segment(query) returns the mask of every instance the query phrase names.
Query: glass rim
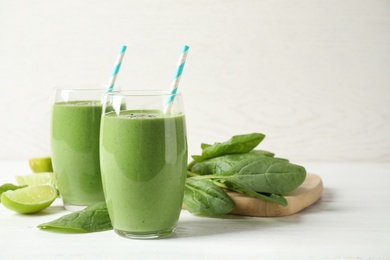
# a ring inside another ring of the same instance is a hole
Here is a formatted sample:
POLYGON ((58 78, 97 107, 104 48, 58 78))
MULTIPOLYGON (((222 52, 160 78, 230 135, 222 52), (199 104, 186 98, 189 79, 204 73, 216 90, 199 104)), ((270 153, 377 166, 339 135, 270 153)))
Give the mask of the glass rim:
POLYGON ((144 90, 120 90, 116 91, 108 92, 105 93, 106 96, 181 96, 181 92, 179 91, 178 91, 175 93, 171 93, 171 91, 154 89, 148 89, 144 90))

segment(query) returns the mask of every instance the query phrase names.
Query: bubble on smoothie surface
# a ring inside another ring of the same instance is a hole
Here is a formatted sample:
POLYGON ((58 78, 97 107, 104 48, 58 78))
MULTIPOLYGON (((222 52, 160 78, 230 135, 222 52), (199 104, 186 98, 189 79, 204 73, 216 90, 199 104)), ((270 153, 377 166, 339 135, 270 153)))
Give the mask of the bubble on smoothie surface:
POLYGON ((71 104, 69 105, 82 106, 88 106, 95 105, 100 103, 100 100, 99 102, 97 101, 76 101, 68 104, 71 104))
POLYGON ((133 113, 126 115, 126 117, 131 118, 157 118, 158 116, 157 114, 143 113, 133 113))

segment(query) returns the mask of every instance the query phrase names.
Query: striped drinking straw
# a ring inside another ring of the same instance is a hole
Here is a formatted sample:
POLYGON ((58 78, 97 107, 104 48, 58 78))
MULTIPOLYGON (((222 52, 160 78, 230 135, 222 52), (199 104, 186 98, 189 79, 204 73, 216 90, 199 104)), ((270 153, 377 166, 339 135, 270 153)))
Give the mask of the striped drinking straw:
POLYGON ((112 73, 107 86, 106 92, 112 92, 112 90, 113 90, 117 75, 120 69, 122 63, 123 57, 125 53, 127 46, 123 45, 122 45, 119 52, 117 57, 115 63, 112 73))
POLYGON ((189 46, 185 45, 183 45, 182 50, 180 54, 178 63, 174 77, 171 86, 169 93, 170 95, 167 99, 164 110, 164 113, 170 113, 170 112, 175 96, 174 96, 177 92, 178 87, 179 83, 184 67, 189 48, 189 46))

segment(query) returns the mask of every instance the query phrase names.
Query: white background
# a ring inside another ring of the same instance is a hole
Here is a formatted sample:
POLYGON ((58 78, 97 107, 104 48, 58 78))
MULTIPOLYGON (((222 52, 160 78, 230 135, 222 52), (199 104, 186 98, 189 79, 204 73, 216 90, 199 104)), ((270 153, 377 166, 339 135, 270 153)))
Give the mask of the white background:
POLYGON ((123 88, 139 88, 169 89, 181 47, 184 43, 191 47, 180 85, 186 108, 190 154, 198 153, 201 142, 211 143, 228 139, 233 135, 254 132, 264 133, 268 136, 259 147, 295 161, 338 162, 353 161, 390 162, 390 1, 371 0, 317 1, 310 0, 280 1, 245 0, 167 0, 163 1, 141 0, 70 0, 66 1, 46 0, 0 0, 0 160, 20 160, 50 154, 50 112, 54 87, 87 85, 93 88, 102 87, 107 83, 120 45, 125 43, 128 47, 117 83, 123 88))

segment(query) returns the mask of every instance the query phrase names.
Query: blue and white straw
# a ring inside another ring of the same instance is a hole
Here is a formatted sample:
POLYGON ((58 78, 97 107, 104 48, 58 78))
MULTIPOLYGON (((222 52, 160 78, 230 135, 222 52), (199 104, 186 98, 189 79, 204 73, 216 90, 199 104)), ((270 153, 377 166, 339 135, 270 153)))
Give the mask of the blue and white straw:
POLYGON ((120 69, 122 62, 127 46, 123 45, 122 45, 119 52, 117 57, 115 63, 112 73, 108 83, 106 92, 112 92, 113 89, 115 84, 116 78, 120 69))
POLYGON ((169 93, 170 95, 167 99, 165 106, 164 113, 169 113, 171 109, 175 96, 176 92, 177 94, 178 87, 180 80, 184 67, 186 60, 189 48, 189 46, 185 45, 183 45, 182 50, 180 54, 179 59, 175 73, 171 86, 169 93))

